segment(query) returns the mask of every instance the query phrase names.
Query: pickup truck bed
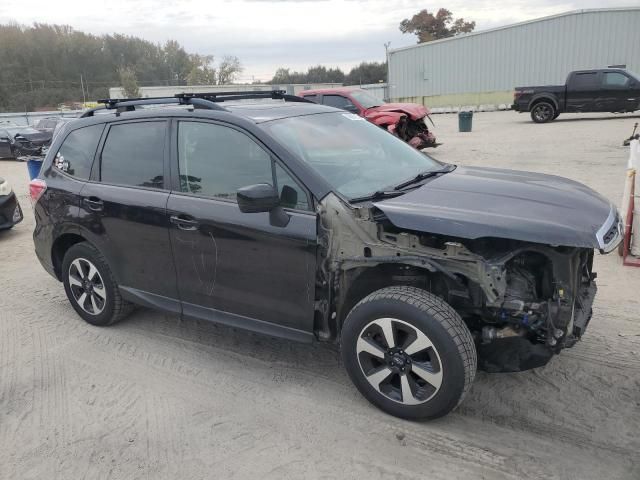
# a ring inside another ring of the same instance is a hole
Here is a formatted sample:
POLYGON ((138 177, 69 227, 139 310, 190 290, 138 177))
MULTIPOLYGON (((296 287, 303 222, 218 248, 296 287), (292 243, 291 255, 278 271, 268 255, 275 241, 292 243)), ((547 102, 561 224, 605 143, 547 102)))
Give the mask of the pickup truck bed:
POLYGON ((603 69, 574 71, 569 74, 565 85, 555 85, 516 87, 514 94, 514 103, 511 108, 519 112, 531 112, 531 119, 537 123, 545 123, 553 120, 562 113, 569 112, 632 112, 640 109, 640 79, 633 73, 623 69, 611 69, 603 69))

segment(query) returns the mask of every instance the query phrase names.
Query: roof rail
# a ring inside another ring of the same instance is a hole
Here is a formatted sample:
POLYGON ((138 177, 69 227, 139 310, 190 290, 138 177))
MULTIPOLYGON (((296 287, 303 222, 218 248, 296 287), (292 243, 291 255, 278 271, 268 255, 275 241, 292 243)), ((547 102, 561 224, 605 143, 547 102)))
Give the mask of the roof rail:
POLYGON ((221 92, 181 93, 177 94, 173 97, 158 97, 115 99, 102 99, 97 102, 105 105, 88 110, 82 114, 80 118, 94 116, 95 112, 103 110, 115 110, 119 113, 123 111, 134 111, 136 106, 151 105, 173 104, 182 105, 192 105, 199 108, 222 111, 228 111, 225 108, 216 104, 223 101, 267 98, 282 100, 290 102, 311 103, 315 103, 307 99, 293 95, 288 94, 283 90, 272 90, 268 91, 243 91, 221 92))
POLYGON ((236 91, 214 92, 190 93, 182 93, 174 95, 176 98, 191 99, 198 98, 214 102, 222 102, 232 100, 257 99, 266 98, 289 101, 290 102, 315 103, 307 99, 295 95, 287 94, 285 90, 269 90, 267 91, 236 91))
POLYGON ((117 114, 123 111, 134 111, 136 106, 172 104, 183 105, 192 105, 196 107, 214 110, 226 111, 227 110, 211 101, 199 98, 185 98, 177 97, 156 97, 138 98, 116 99, 102 99, 97 102, 105 105, 98 107, 89 110, 83 113, 80 118, 94 116, 95 112, 103 110, 117 110, 117 114))

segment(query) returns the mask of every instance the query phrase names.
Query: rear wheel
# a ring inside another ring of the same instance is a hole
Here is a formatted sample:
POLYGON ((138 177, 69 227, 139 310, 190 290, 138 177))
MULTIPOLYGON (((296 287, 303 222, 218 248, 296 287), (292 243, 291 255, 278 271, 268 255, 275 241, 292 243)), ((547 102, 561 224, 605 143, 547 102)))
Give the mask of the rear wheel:
POLYGON ((546 123, 556 118, 556 109, 550 102, 542 101, 537 103, 532 107, 531 112, 531 116, 532 120, 536 123, 546 123))
POLYGON ((105 326, 110 325, 122 319, 131 311, 132 305, 122 299, 116 283, 105 259, 97 249, 87 242, 82 242, 72 246, 65 254, 62 267, 63 282, 68 299, 75 310, 88 323, 99 326, 105 326))
POLYGON ((342 356, 347 370, 356 387, 370 402, 391 415, 409 419, 432 419, 445 415, 458 405, 468 391, 475 375, 477 362, 475 346, 469 330, 456 312, 443 300, 425 291, 411 287, 388 287, 372 293, 355 306, 345 321, 342 333, 342 356))

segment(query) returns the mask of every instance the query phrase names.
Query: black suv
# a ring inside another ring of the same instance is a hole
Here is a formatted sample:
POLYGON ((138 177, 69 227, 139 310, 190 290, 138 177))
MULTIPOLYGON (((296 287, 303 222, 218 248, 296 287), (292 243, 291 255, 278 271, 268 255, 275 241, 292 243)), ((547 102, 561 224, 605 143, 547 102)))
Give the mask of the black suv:
POLYGON ((355 115, 275 92, 266 94, 184 95, 168 99, 113 101, 64 127, 47 155, 40 176, 30 184, 36 219, 34 238, 37 255, 45 269, 63 283, 70 302, 79 315, 93 325, 109 325, 121 319, 137 304, 294 340, 328 342, 340 345, 345 366, 359 391, 382 410, 403 418, 435 418, 455 409, 470 388, 478 365, 488 371, 517 371, 544 365, 554 353, 577 342, 587 326, 596 289, 592 267, 594 249, 612 251, 623 235, 617 210, 607 200, 583 185, 557 176, 442 164, 355 115), (279 102, 227 103, 235 98, 272 97, 279 102), (147 109, 148 103, 180 105, 147 109))

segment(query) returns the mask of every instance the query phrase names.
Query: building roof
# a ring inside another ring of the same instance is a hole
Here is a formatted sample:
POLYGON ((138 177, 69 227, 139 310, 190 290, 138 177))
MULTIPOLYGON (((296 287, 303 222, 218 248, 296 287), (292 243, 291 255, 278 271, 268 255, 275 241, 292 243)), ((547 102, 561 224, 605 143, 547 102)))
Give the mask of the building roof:
POLYGON ((435 44, 459 40, 475 36, 518 27, 525 25, 549 20, 562 17, 594 13, 616 12, 625 11, 640 11, 640 6, 638 7, 619 7, 611 8, 589 9, 583 9, 570 11, 548 16, 502 26, 480 31, 476 31, 447 38, 426 42, 416 44, 389 50, 389 54, 405 50, 428 47, 435 44))

